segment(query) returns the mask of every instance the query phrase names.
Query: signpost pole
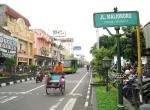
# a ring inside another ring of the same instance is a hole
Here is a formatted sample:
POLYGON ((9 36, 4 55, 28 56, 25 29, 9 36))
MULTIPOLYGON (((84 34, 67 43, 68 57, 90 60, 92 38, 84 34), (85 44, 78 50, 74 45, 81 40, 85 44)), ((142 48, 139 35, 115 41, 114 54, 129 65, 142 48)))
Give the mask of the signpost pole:
POLYGON ((137 40, 138 54, 138 82, 140 90, 140 91, 139 95, 141 104, 143 102, 142 99, 142 74, 141 63, 142 65, 141 60, 141 49, 140 44, 141 46, 140 39, 140 30, 139 26, 136 26, 137 34, 137 40))
POLYGON ((123 80, 122 79, 121 66, 121 61, 120 48, 120 40, 121 34, 119 33, 120 27, 115 27, 116 33, 116 35, 115 35, 117 38, 117 60, 118 62, 117 63, 119 76, 118 77, 119 81, 118 86, 118 110, 124 110, 123 99, 123 95, 122 84, 123 80))

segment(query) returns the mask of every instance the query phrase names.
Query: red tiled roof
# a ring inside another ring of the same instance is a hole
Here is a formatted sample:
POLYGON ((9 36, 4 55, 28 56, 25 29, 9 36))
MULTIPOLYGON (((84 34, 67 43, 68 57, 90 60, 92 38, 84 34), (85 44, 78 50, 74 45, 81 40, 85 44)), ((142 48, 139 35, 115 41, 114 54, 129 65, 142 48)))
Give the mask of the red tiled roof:
POLYGON ((28 19, 27 19, 23 16, 10 7, 9 6, 5 4, 5 8, 6 6, 5 11, 5 12, 10 15, 17 19, 20 18, 24 19, 25 23, 28 27, 31 26, 31 25, 28 19))

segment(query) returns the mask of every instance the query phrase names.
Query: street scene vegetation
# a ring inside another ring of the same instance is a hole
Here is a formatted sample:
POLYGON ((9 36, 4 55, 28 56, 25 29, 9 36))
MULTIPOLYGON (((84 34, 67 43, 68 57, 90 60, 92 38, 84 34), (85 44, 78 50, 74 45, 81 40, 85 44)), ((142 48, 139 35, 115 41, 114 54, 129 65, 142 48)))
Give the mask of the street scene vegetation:
MULTIPOLYGON (((103 58, 106 56, 113 60, 114 56, 118 55, 117 54, 117 45, 116 38, 112 36, 104 35, 103 36, 99 36, 99 48, 97 48, 97 43, 93 44, 93 45, 91 48, 90 52, 93 56, 94 57, 92 61, 89 63, 91 63, 91 67, 96 75, 94 81, 96 82, 103 83, 105 82, 106 84, 106 72, 107 72, 105 68, 103 68, 103 58)), ((118 88, 114 88, 109 82, 109 91, 106 91, 106 87, 96 87, 96 92, 97 102, 99 110, 104 109, 104 110, 108 110, 111 108, 113 109, 111 110, 116 110, 117 108, 117 103, 118 99, 117 94, 118 96, 117 89, 118 88), (110 99, 112 100, 109 100, 110 99)), ((133 52, 135 48, 133 48, 132 44, 128 43, 128 42, 130 38, 125 35, 120 38, 120 43, 121 47, 120 52, 122 57, 127 60, 131 61, 133 63, 137 62, 137 54, 133 54, 135 53, 133 52)), ((143 55, 143 50, 145 47, 145 39, 143 35, 143 29, 141 25, 140 39, 141 37, 141 52, 143 55)), ((128 26, 126 27, 122 27, 122 31, 124 32, 133 33, 131 32, 136 32, 136 30, 134 26, 128 26)), ((109 74, 112 72, 111 67, 109 70, 109 74)), ((125 104, 125 109, 127 109, 126 105, 125 104)))

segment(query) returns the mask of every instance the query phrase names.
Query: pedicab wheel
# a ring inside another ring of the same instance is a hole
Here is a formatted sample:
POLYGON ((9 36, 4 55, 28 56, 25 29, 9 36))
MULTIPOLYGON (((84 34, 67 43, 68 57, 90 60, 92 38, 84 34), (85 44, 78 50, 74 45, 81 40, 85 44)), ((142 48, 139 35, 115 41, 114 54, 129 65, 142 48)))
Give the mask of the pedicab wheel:
POLYGON ((38 83, 38 79, 36 77, 36 83, 38 83))
POLYGON ((50 92, 50 90, 48 89, 51 89, 46 86, 45 90, 46 88, 46 94, 49 94, 50 92))
POLYGON ((64 95, 65 89, 65 82, 62 86, 61 84, 60 90, 62 94, 63 95, 64 95))

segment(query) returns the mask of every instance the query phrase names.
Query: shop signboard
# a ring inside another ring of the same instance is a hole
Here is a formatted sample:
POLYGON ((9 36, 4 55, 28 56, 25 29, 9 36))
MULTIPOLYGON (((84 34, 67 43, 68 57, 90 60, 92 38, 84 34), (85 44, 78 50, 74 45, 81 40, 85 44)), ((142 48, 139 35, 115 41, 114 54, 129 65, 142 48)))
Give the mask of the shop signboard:
POLYGON ((2 33, 0 33, 0 57, 15 57, 17 52, 17 39, 11 36, 6 35, 2 33))

